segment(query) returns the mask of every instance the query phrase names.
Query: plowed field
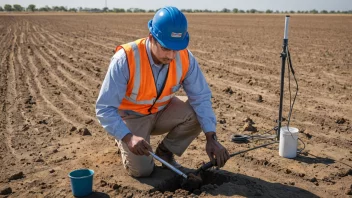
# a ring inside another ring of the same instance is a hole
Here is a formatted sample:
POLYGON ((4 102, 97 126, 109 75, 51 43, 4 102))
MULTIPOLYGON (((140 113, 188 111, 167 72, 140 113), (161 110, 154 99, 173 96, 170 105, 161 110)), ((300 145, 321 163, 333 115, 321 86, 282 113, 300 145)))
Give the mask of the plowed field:
MULTIPOLYGON (((0 190, 12 190, 8 197, 72 197, 68 173, 77 168, 90 168, 94 170, 94 193, 92 197, 233 196, 254 197, 350 197, 352 191, 352 17, 339 15, 291 15, 289 34, 289 45, 299 89, 290 124, 300 129, 299 135, 306 145, 305 149, 295 160, 279 157, 277 144, 232 157, 222 170, 212 170, 207 174, 202 187, 192 192, 180 189, 180 179, 169 170, 162 169, 159 164, 150 178, 136 179, 129 177, 125 172, 113 138, 106 133, 95 117, 95 103, 115 46, 148 36, 147 22, 153 15, 0 15, 0 190)), ((233 153, 260 145, 268 141, 253 141, 241 144, 231 142, 230 136, 234 134, 262 134, 275 127, 278 116, 282 45, 284 22, 284 15, 188 15, 191 39, 189 48, 195 56, 211 87, 213 94, 213 105, 218 121, 217 129, 219 140, 233 153), (249 118, 253 121, 256 132, 245 131, 249 118)), ((176 159, 188 170, 193 170, 209 160, 205 152, 205 138, 202 133, 191 145, 183 156, 176 159)), ((288 79, 286 74, 284 116, 288 116, 289 104, 288 79)), ((154 150, 162 137, 151 137, 154 150)), ((294 96, 295 84, 291 76, 291 91, 294 96)))

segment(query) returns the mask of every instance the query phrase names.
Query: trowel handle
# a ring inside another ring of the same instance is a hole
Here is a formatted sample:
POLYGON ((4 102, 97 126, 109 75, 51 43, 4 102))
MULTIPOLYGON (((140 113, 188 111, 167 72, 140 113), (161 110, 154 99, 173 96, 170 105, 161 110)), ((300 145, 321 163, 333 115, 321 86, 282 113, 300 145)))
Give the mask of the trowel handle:
POLYGON ((158 156, 154 153, 150 151, 149 152, 152 156, 163 164, 165 165, 173 171, 186 179, 187 179, 188 176, 186 175, 182 172, 176 168, 172 165, 167 162, 158 156))
POLYGON ((216 166, 216 162, 215 161, 215 165, 214 165, 211 161, 201 166, 201 170, 203 170, 203 171, 208 169, 214 166, 215 166, 216 166))

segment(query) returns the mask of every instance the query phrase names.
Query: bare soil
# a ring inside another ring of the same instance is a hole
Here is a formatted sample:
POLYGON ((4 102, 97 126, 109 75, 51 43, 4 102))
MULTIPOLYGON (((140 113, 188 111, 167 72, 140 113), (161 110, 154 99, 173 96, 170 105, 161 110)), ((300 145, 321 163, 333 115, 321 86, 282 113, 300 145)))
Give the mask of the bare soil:
MULTIPOLYGON (((191 192, 181 188, 182 179, 169 170, 161 168, 159 162, 151 177, 138 179, 129 177, 125 172, 113 138, 106 133, 95 117, 95 102, 115 47, 148 35, 147 22, 153 15, 97 15, 15 15, 0 15, 0 193, 4 197, 72 197, 68 173, 76 168, 90 168, 94 170, 94 193, 89 197, 203 197, 218 196, 251 197, 255 196, 270 197, 351 197, 352 191, 352 47, 352 15, 292 15, 289 30, 289 45, 299 89, 290 124, 300 129, 300 137, 306 145, 305 150, 293 160, 279 157, 277 144, 232 157, 221 170, 214 170, 204 173, 202 187, 191 192)), ((213 107, 218 119, 217 129, 219 140, 232 154, 270 141, 252 141, 241 144, 231 142, 230 137, 235 134, 263 134, 276 126, 280 90, 281 54, 284 23, 284 15, 210 15, 196 14, 188 16, 191 39, 189 48, 195 56, 209 83, 213 93, 213 107)), ((190 146, 184 155, 176 159, 184 166, 184 172, 191 172, 209 160, 205 152, 205 138, 202 133, 190 146)), ((286 119, 289 111, 288 79, 286 74, 284 113, 286 119)), ((152 137, 152 145, 155 149, 162 137, 152 137)), ((291 76, 291 91, 294 95, 295 84, 291 76)))

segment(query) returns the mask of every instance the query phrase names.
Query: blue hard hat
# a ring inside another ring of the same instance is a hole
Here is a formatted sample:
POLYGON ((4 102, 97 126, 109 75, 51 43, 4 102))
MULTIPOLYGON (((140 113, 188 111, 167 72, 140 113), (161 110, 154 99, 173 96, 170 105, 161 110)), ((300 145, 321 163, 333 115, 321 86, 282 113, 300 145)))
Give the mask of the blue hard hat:
POLYGON ((148 27, 150 32, 157 41, 164 47, 168 49, 175 50, 181 50, 185 49, 188 45, 189 41, 189 35, 187 31, 187 20, 184 14, 179 10, 175 7, 164 7, 157 11, 152 20, 148 21, 148 27))

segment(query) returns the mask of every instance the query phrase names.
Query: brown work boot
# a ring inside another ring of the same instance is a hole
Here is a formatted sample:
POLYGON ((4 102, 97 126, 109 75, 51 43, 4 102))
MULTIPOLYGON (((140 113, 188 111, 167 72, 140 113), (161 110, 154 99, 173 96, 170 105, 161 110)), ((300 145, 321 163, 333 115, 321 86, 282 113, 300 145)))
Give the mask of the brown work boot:
MULTIPOLYGON (((164 146, 163 142, 161 142, 158 146, 155 153, 158 156, 162 159, 167 162, 173 166, 178 169, 182 167, 175 159, 174 156, 175 155, 164 146)), ((167 168, 167 166, 163 164, 162 165, 163 168, 167 168)))

